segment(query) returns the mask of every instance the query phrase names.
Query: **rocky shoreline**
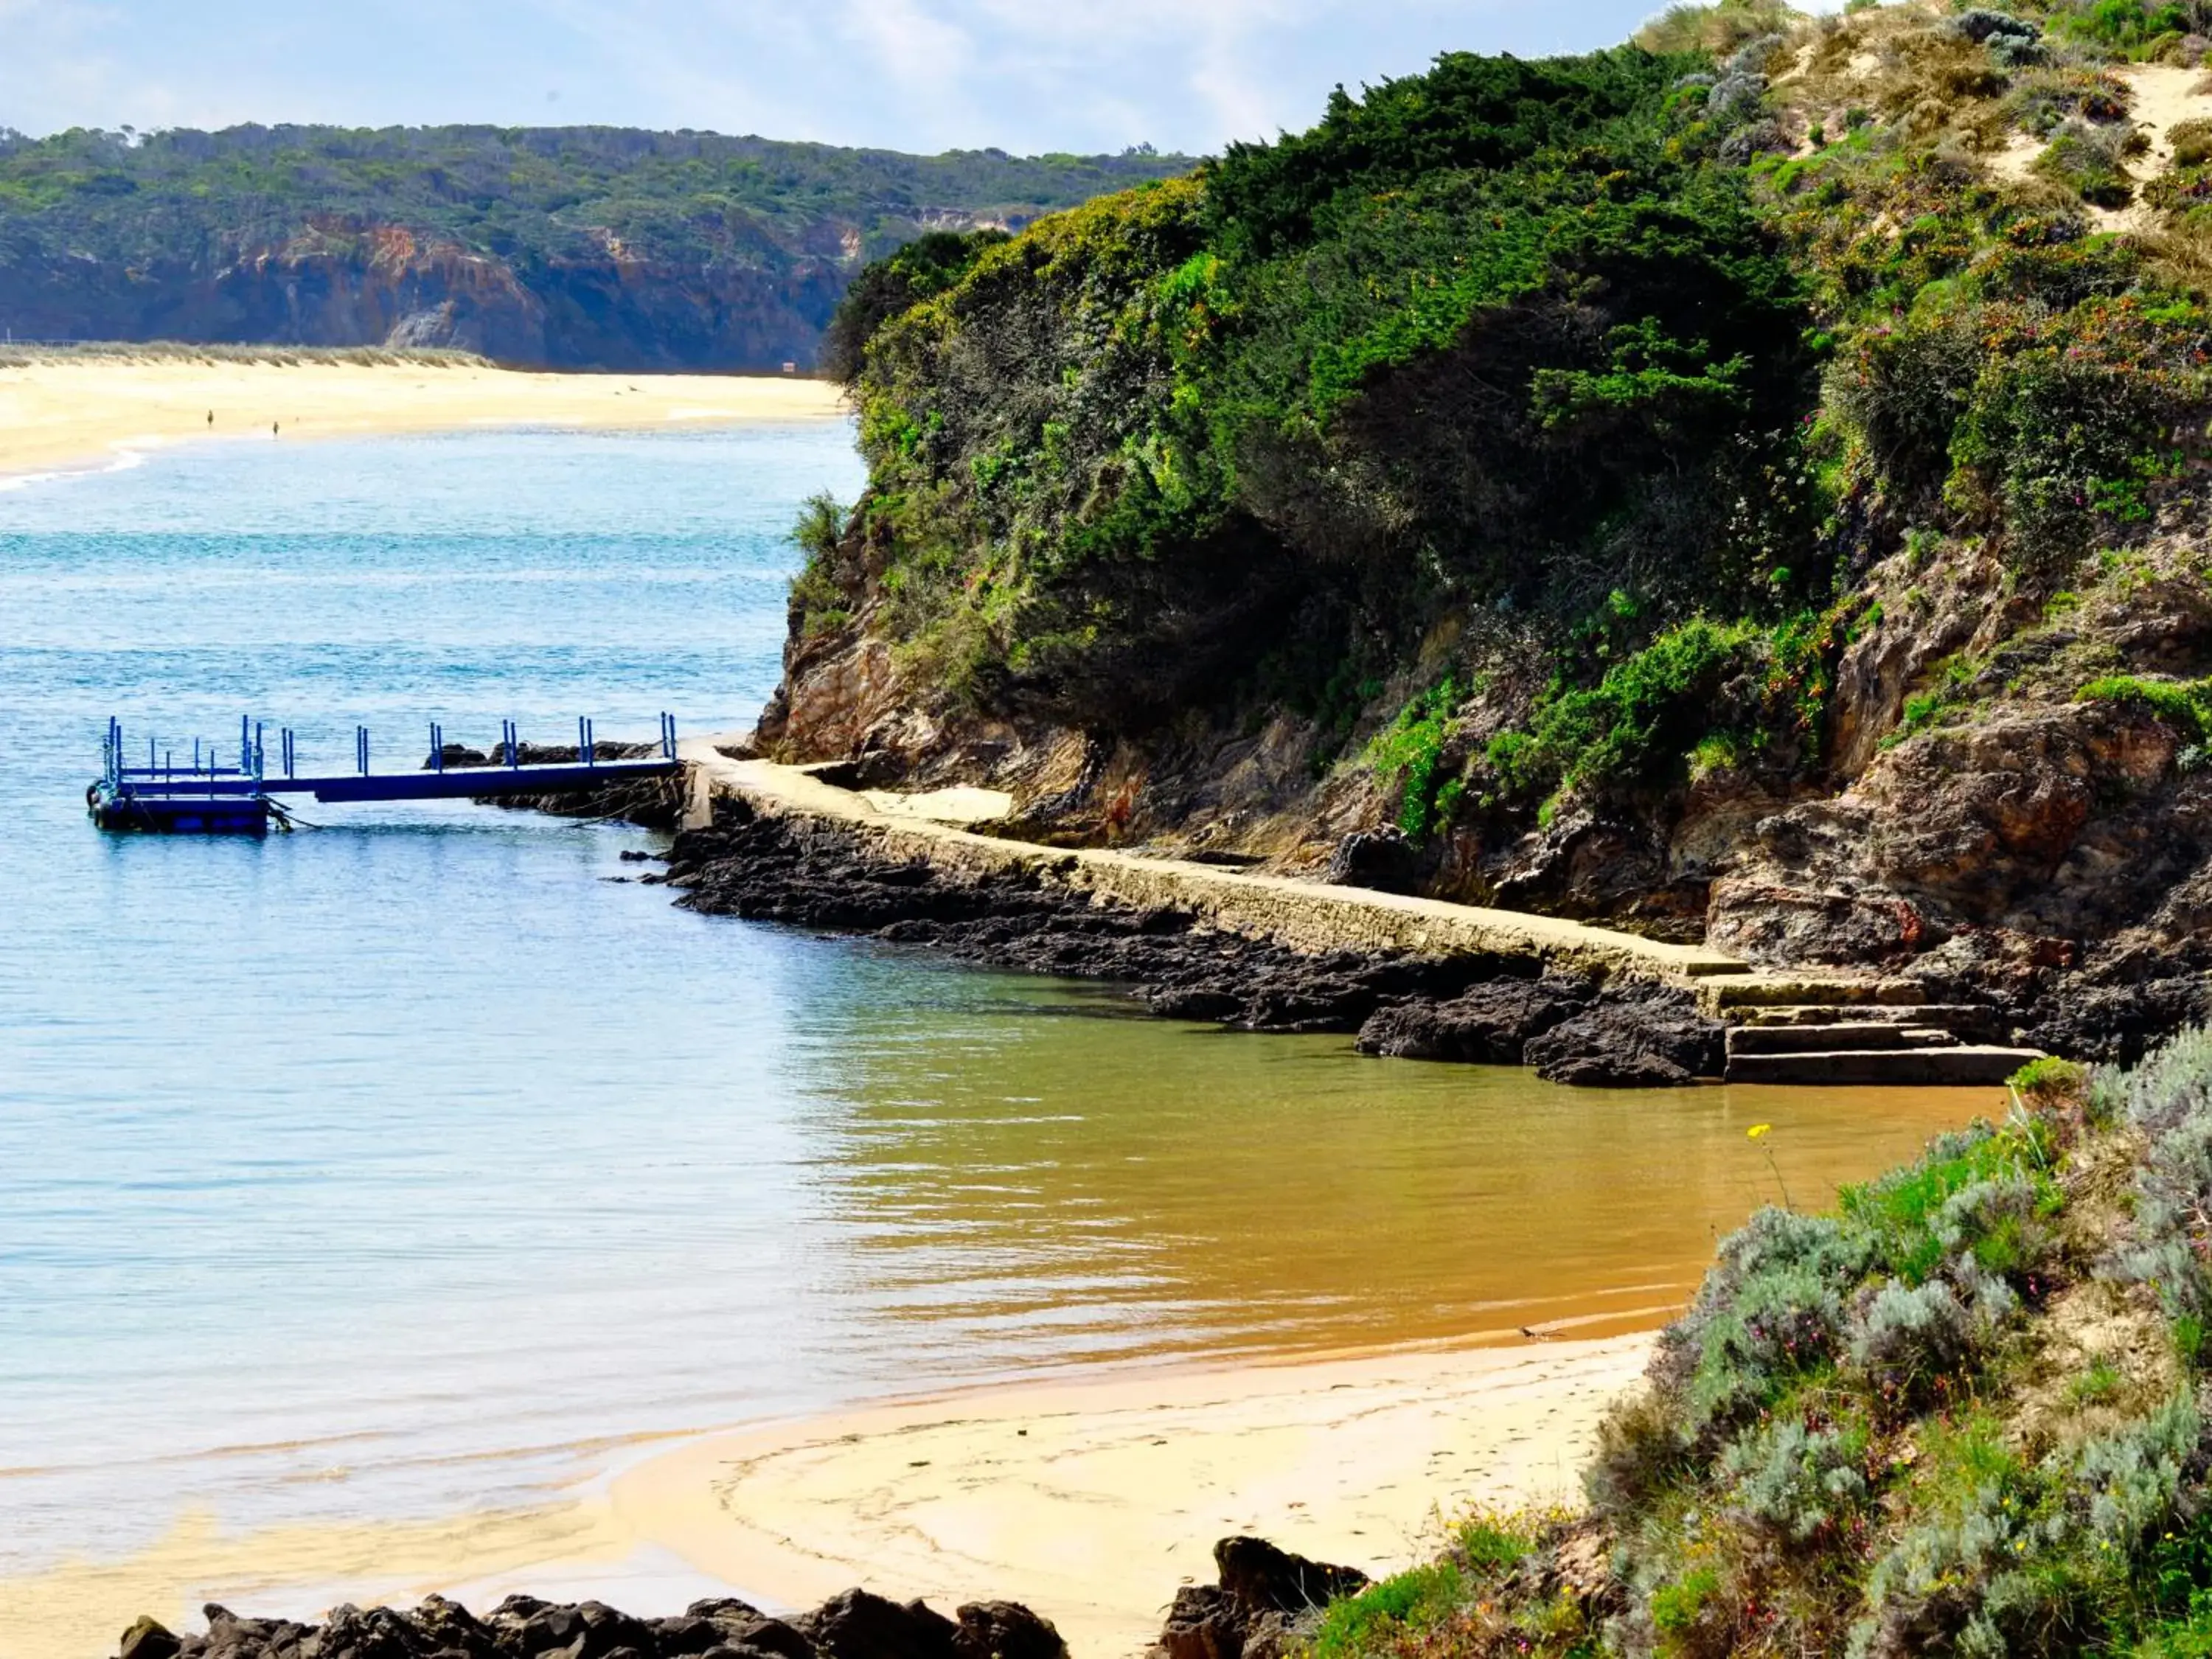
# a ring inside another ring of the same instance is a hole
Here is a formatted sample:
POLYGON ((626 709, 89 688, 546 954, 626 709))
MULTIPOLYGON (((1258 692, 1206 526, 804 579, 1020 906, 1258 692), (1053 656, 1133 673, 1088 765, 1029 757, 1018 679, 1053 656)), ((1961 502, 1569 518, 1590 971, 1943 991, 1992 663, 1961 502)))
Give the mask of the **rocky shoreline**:
POLYGON ((1670 1086, 1720 1074, 1723 1024, 1700 1012, 1687 988, 1652 980, 1551 970, 1530 957, 1482 952, 1430 956, 1400 951, 1297 951, 1280 943, 1212 927, 1187 909, 1134 907, 1058 882, 1036 869, 959 869, 880 853, 867 837, 842 824, 805 815, 763 813, 741 799, 719 799, 712 827, 680 833, 662 873, 644 878, 682 888, 681 904, 699 913, 769 921, 932 949, 963 963, 1127 985, 1133 1002, 1154 1014, 1261 1032, 1357 1034, 1365 1053, 1533 1066, 1547 1080, 1590 1086, 1670 1086))
MULTIPOLYGON (((513 1595, 480 1618, 457 1602, 433 1594, 411 1611, 338 1606, 320 1623, 242 1617, 216 1603, 205 1607, 206 1633, 179 1635, 151 1618, 142 1618, 122 1636, 115 1659, 1067 1659, 1068 1648, 1053 1623, 1021 1604, 1000 1601, 962 1604, 950 1619, 916 1600, 901 1603, 857 1588, 785 1620, 732 1596, 694 1601, 682 1614, 655 1619, 635 1618, 595 1601, 561 1604, 513 1595)), ((1215 1545, 1216 1584, 1183 1586, 1176 1592, 1150 1659, 1279 1659, 1310 1637, 1327 1603, 1364 1589, 1370 1581, 1357 1569, 1310 1561, 1254 1537, 1231 1537, 1215 1545)))

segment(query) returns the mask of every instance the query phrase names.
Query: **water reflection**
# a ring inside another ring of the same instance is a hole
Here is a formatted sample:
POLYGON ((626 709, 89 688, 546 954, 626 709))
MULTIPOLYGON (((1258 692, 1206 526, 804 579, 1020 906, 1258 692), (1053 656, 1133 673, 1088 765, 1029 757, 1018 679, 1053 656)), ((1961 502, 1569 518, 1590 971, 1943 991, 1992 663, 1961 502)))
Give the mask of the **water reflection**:
POLYGON ((1826 1203, 1838 1186, 1909 1154, 1930 1133, 2002 1105, 2002 1092, 1723 1088, 1629 1092, 1552 1088, 1523 1072, 1366 1060, 1341 1038, 1255 1036, 1133 1018, 1077 1018, 1119 1007, 1097 989, 1042 988, 1025 1016, 987 1003, 820 1009, 800 1023, 822 1117, 820 1189, 854 1283, 890 1317, 932 1328, 925 1341, 1005 1345, 1041 1358, 1328 1347, 1516 1333, 1524 1325, 1592 1332, 1645 1324, 1692 1289, 1716 1240, 1762 1202, 1826 1203), (1758 1121, 1777 1126, 1756 1144, 1744 1132, 1758 1121))

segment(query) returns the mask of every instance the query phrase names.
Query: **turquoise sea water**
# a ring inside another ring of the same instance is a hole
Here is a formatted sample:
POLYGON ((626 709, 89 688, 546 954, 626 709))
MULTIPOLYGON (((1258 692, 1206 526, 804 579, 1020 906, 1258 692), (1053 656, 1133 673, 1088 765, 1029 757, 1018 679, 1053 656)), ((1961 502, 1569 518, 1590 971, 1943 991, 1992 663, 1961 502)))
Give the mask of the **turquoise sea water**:
POLYGON ((1129 1019, 1110 994, 944 967, 890 949, 685 915, 617 859, 641 833, 460 805, 304 809, 319 829, 267 842, 102 837, 81 810, 107 715, 175 748, 232 738, 242 713, 296 726, 306 756, 343 766, 359 721, 392 763, 438 718, 453 738, 487 744, 508 716, 530 737, 649 736, 663 708, 694 731, 745 724, 775 680, 796 503, 860 482, 843 426, 626 435, 500 433, 168 453, 133 469, 0 490, 0 1579, 144 1544, 193 1509, 234 1529, 300 1518, 440 1513, 528 1501, 586 1468, 605 1443, 1061 1363, 1462 1336, 1555 1317, 1644 1322, 1692 1283, 1716 1231, 1773 1193, 1741 1130, 1758 1114, 1799 1196, 1879 1166, 1978 1101, 1802 1092, 1782 1103, 1721 1090, 1626 1098, 1542 1088, 1518 1074, 1360 1061, 1337 1039, 1256 1039, 1129 1019))

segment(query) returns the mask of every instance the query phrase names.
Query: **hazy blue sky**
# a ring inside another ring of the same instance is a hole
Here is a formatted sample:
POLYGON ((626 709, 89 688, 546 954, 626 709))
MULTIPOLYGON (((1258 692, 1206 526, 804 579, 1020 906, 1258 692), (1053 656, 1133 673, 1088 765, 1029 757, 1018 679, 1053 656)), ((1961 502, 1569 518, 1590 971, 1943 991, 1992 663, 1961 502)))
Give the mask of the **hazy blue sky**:
POLYGON ((923 150, 994 145, 1016 152, 1116 150, 1140 140, 1194 152, 1310 123, 1331 85, 1413 71, 1446 48, 1539 53, 1609 44, 1626 36, 1656 0, 0 0, 0 125, 41 134, 75 125, 156 127, 290 120, 372 125, 464 121, 690 127, 923 150))

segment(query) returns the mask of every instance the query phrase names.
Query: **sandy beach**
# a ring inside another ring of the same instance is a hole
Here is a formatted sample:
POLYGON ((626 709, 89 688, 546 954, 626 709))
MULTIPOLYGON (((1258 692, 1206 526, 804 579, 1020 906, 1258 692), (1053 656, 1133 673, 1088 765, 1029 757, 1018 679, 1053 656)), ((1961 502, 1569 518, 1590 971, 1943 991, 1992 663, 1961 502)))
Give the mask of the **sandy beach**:
POLYGON ((593 1595, 653 1613, 725 1588, 774 1610, 808 1606, 853 1584, 941 1605, 999 1596, 1027 1601, 1058 1623, 1077 1659, 1126 1659, 1145 1648, 1178 1583, 1211 1579, 1211 1545, 1229 1533, 1255 1532, 1309 1555, 1384 1573, 1432 1553, 1450 1520, 1474 1507, 1570 1499, 1602 1412, 1641 1373, 1650 1338, 1417 1352, 1230 1368, 1131 1369, 1089 1379, 976 1390, 617 1452, 608 1473, 568 1502, 532 1512, 231 1534, 192 1516, 140 1555, 0 1583, 0 1621, 9 1659, 98 1659, 138 1612, 195 1628, 202 1601, 305 1617, 342 1600, 409 1602, 434 1589, 483 1607, 516 1589, 553 1597, 593 1595))
POLYGON ((779 422, 836 418, 844 410, 838 388, 815 379, 732 376, 536 374, 475 366, 404 362, 373 366, 337 362, 264 362, 58 356, 19 367, 0 367, 0 477, 91 468, 169 445, 211 441, 285 441, 489 426, 656 427, 681 422, 779 422))

